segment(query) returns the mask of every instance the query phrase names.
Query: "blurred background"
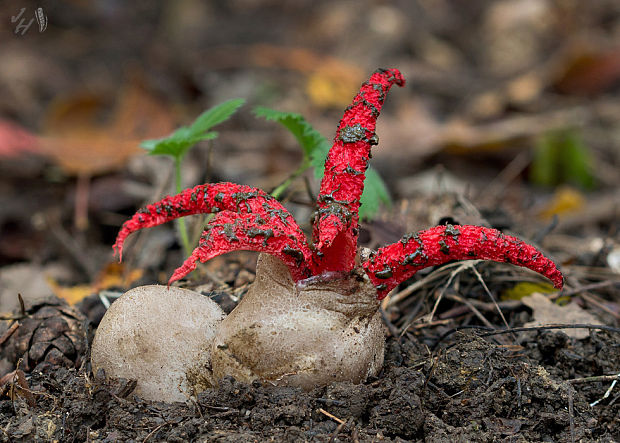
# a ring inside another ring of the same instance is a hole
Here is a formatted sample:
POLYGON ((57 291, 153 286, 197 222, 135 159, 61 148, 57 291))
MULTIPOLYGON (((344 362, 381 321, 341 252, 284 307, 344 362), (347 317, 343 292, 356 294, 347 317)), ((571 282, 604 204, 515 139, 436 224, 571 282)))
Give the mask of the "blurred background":
MULTIPOLYGON (((187 125, 203 110, 232 98, 245 98, 246 106, 218 128, 219 139, 199 144, 183 163, 183 186, 225 180, 272 190, 297 168, 303 153, 292 136, 276 124, 256 118, 250 110, 259 105, 300 113, 329 140, 343 111, 364 80, 378 67, 401 69, 407 80, 406 88, 391 91, 377 128, 381 144, 373 150, 372 165, 385 180, 393 201, 364 225, 363 240, 370 247, 396 240, 402 233, 431 226, 446 218, 461 223, 483 223, 539 241, 560 263, 576 266, 567 275, 580 282, 616 279, 620 270, 619 229, 620 191, 620 3, 614 0, 540 0, 294 1, 237 0, 223 1, 14 1, 0 3, 0 309, 9 311, 16 303, 17 291, 30 298, 54 293, 73 302, 102 289, 164 280, 183 259, 172 228, 151 230, 128 250, 125 268, 114 265, 111 246, 122 222, 139 207, 173 191, 172 163, 168 158, 149 156, 138 146, 141 140, 164 136, 181 125, 187 125)), ((317 183, 309 173, 307 181, 296 180, 284 196, 288 206, 307 229, 317 183)))

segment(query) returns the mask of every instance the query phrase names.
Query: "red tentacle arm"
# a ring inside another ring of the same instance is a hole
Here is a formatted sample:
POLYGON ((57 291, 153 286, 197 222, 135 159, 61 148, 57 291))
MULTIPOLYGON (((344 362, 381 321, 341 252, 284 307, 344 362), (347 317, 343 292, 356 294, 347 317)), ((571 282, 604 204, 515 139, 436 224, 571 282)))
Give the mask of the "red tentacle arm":
POLYGON ((302 232, 292 232, 290 226, 282 221, 277 215, 269 216, 250 213, 237 214, 231 211, 225 211, 218 214, 208 225, 201 238, 199 245, 180 267, 176 269, 169 281, 169 284, 184 277, 196 268, 198 262, 204 262, 219 255, 236 250, 248 250, 269 253, 281 259, 289 269, 294 282, 312 276, 312 271, 309 266, 311 262, 311 253, 302 232))
POLYGON ((199 185, 193 188, 187 189, 174 196, 167 196, 158 202, 149 205, 139 211, 130 219, 125 222, 117 236, 114 248, 122 259, 123 244, 128 236, 135 231, 145 228, 153 227, 184 216, 202 213, 216 213, 227 210, 238 213, 253 213, 269 219, 276 217, 289 227, 290 231, 295 233, 299 241, 306 238, 292 216, 278 201, 262 190, 248 186, 225 182, 199 185))
POLYGON ((379 143, 375 132, 376 122, 387 94, 393 83, 403 87, 405 80, 397 69, 381 70, 375 72, 368 81, 362 84, 360 91, 355 97, 351 105, 347 107, 338 127, 334 142, 327 156, 324 174, 317 203, 318 208, 314 223, 313 236, 317 253, 315 257, 322 271, 350 271, 354 266, 357 244, 360 199, 364 185, 365 174, 370 156, 370 147, 379 143))
POLYGON ((400 241, 379 249, 368 258, 362 265, 370 279, 377 289, 379 298, 384 298, 390 290, 424 268, 443 264, 455 260, 465 260, 478 259, 509 263, 528 268, 545 276, 558 288, 563 287, 563 277, 554 263, 535 248, 517 238, 503 234, 495 229, 469 225, 447 226, 434 227, 420 232, 405 235, 400 241))

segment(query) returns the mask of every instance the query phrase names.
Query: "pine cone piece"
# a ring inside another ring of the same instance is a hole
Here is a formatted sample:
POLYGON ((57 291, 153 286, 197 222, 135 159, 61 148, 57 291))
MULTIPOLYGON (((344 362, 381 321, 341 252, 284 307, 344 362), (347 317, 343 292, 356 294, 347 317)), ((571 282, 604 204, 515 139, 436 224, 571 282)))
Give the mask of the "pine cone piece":
MULTIPOLYGON (((50 366, 63 366, 69 368, 80 368, 88 348, 87 334, 88 320, 78 311, 67 304, 64 300, 55 297, 36 303, 26 310, 25 317, 19 320, 19 326, 13 335, 0 347, 0 357, 9 361, 15 367, 21 357, 23 359, 19 368, 27 372, 35 370, 41 371, 50 366)), ((14 316, 19 319, 20 313, 14 316)))

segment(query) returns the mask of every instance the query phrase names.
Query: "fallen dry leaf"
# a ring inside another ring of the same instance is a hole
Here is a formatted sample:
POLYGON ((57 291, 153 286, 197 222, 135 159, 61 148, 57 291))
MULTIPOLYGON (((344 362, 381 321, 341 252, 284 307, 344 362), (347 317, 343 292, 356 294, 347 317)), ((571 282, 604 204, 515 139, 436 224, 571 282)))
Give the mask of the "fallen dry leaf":
POLYGON ((555 85, 558 90, 564 93, 582 95, 593 95, 602 93, 620 83, 620 48, 616 48, 606 51, 601 51, 597 49, 591 49, 577 48, 571 59, 567 60, 564 70, 559 75, 555 85))
POLYGON ((561 219, 563 215, 577 213, 583 210, 586 203, 586 199, 583 193, 576 189, 568 186, 560 186, 554 193, 553 197, 539 213, 539 216, 543 219, 547 220, 551 219, 554 215, 558 215, 561 219))
POLYGON ((91 95, 85 95, 70 97, 55 103, 50 107, 45 127, 44 136, 40 138, 42 151, 49 156, 68 174, 90 176, 121 168, 132 155, 145 152, 138 146, 142 140, 166 135, 173 130, 173 119, 167 108, 135 81, 120 89, 116 104, 109 118, 105 119, 106 104, 104 98, 91 95))
MULTIPOLYGON (((526 323, 524 327, 532 327, 559 324, 603 324, 597 318, 577 305, 574 301, 565 306, 560 306, 554 303, 541 293, 533 293, 532 295, 522 298, 521 301, 527 306, 533 310, 534 321, 526 323)), ((561 329, 565 334, 576 339, 582 339, 589 336, 589 330, 585 329, 561 329)))
POLYGON ((0 157, 13 157, 25 152, 35 152, 39 150, 39 142, 36 136, 20 126, 10 121, 0 119, 0 157))
POLYGON ((62 286, 52 277, 47 277, 47 283, 52 289, 55 295, 67 301, 70 305, 74 305, 91 294, 97 293, 102 290, 117 287, 127 288, 132 283, 143 277, 143 269, 135 269, 128 273, 125 272, 123 263, 112 262, 105 266, 92 284, 85 284, 66 287, 62 286))

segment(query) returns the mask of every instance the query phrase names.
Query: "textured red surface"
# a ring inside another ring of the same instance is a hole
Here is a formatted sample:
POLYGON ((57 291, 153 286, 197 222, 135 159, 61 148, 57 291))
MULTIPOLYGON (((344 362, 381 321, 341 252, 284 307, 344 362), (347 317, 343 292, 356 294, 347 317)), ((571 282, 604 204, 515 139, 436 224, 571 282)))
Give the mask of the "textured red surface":
POLYGON ((434 227, 417 233, 405 235, 400 241, 379 249, 362 264, 373 284, 377 287, 379 298, 383 298, 392 289, 422 269, 456 260, 465 260, 478 259, 509 263, 528 268, 543 275, 551 280, 556 288, 561 288, 563 284, 563 277, 553 262, 535 248, 514 237, 505 235, 494 229, 469 225, 449 225, 434 227))
MULTIPOLYGON (((288 267, 295 281, 328 273, 349 272, 354 268, 357 249, 359 200, 362 194, 371 146, 377 143, 375 133, 376 122, 387 93, 393 84, 404 85, 404 79, 397 69, 377 71, 365 82, 340 121, 334 143, 326 159, 324 176, 317 204, 318 208, 313 227, 314 249, 309 247, 304 234, 289 212, 271 196, 257 188, 229 183, 200 185, 146 207, 125 223, 119 233, 114 247, 121 257, 124 242, 129 234, 140 229, 155 226, 183 216, 200 213, 218 213, 204 232, 199 246, 171 278, 170 282, 177 280, 194 270, 198 261, 203 262, 223 253, 236 250, 249 250, 265 252, 279 257, 288 267)), ((404 236, 400 241, 375 251, 362 266, 377 289, 379 298, 385 297, 389 291, 421 269, 455 260, 479 259, 510 263, 531 269, 549 278, 557 288, 562 286, 562 275, 552 261, 544 257, 540 251, 516 238, 503 235, 497 230, 476 226, 448 226, 437 227, 404 236)))
MULTIPOLYGON (((263 191, 252 187, 230 183, 221 183, 200 185, 186 190, 176 196, 168 196, 157 202, 147 206, 135 214, 132 218, 125 222, 117 237, 114 247, 121 259, 124 241, 132 233, 143 228, 153 227, 183 216, 201 213, 217 213, 224 211, 240 214, 252 214, 256 219, 275 224, 301 252, 303 256, 309 258, 311 253, 305 235, 289 212, 275 199, 263 191)), ((239 250, 238 246, 231 241, 229 250, 239 250)), ((249 219, 245 223, 248 228, 249 219)), ((257 229, 262 225, 256 224, 257 229)))
POLYGON ((393 84, 404 86, 405 80, 397 69, 381 70, 372 74, 369 80, 362 84, 360 91, 346 110, 339 124, 335 138, 325 163, 325 171, 317 202, 317 214, 314 223, 313 236, 316 249, 319 253, 317 259, 319 268, 323 271, 349 271, 354 268, 357 248, 359 202, 364 186, 365 173, 370 155, 371 146, 377 143, 375 131, 376 123, 387 93, 393 84))
POLYGON ((225 211, 218 214, 208 225, 202 235, 199 245, 188 259, 177 269, 169 280, 169 284, 182 278, 195 269, 197 261, 204 262, 219 255, 236 250, 249 250, 269 253, 281 259, 288 267, 292 276, 295 281, 310 277, 313 273, 308 266, 311 262, 311 253, 304 238, 300 238, 296 235, 291 235, 289 224, 276 215, 271 216, 263 214, 247 213, 240 214, 229 211, 225 211))

